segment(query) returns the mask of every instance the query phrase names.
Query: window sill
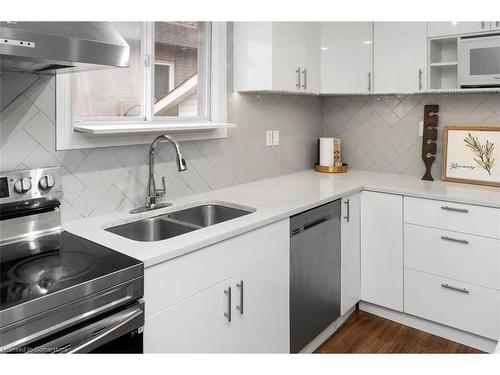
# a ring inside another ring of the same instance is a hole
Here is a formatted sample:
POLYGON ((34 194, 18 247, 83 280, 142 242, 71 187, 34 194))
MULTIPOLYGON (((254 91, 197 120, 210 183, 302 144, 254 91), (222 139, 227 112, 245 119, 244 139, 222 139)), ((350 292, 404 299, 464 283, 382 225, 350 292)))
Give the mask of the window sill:
POLYGON ((143 134, 162 133, 166 134, 177 133, 195 132, 233 128, 237 126, 236 124, 209 122, 187 123, 165 124, 126 124, 120 123, 105 125, 74 125, 74 131, 91 135, 121 135, 134 134, 138 135, 143 134))

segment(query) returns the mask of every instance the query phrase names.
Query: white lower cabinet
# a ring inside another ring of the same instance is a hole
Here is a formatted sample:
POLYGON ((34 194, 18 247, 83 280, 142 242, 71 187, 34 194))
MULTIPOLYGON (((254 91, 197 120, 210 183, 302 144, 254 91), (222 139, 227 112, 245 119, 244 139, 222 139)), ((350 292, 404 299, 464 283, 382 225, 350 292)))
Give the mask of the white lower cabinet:
POLYGON ((195 295, 146 319, 145 328, 145 353, 289 353, 289 252, 287 251, 248 270, 232 278, 195 295))
POLYGON ((341 238, 341 315, 345 314, 348 310, 355 306, 360 300, 361 287, 360 264, 360 193, 358 193, 342 199, 341 238))
POLYGON ((281 353, 289 351, 289 220, 285 219, 150 267, 145 270, 145 289, 146 315, 144 336, 146 353, 226 353, 230 352, 247 353, 281 353))
POLYGON ((154 315, 146 319, 145 323, 144 348, 145 353, 227 353, 231 352, 230 324, 224 314, 228 307, 228 297, 225 293, 230 285, 228 280, 212 287, 154 315))
POLYGON ((405 312, 414 315, 436 322, 466 331, 495 340, 500 336, 500 291, 439 276, 412 270, 405 269, 405 312))
POLYGON ((363 191, 361 195, 361 299, 368 302, 399 311, 403 311, 403 198, 399 195, 363 191))
POLYGON ((231 338, 231 351, 235 353, 289 353, 289 252, 285 252, 231 279, 232 301, 231 338))

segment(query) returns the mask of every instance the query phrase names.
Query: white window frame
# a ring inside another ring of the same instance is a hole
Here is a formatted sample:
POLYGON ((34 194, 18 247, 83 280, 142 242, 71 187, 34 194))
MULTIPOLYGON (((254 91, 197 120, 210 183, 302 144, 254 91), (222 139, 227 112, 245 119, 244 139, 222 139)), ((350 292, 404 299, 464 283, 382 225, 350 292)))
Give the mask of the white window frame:
POLYGON ((155 58, 154 64, 157 65, 169 66, 169 91, 171 91, 174 89, 175 65, 173 62, 155 58))
POLYGON ((68 73, 56 75, 56 150, 65 150, 90 148, 129 145, 150 143, 153 137, 158 134, 169 134, 179 141, 221 138, 227 137, 227 128, 235 126, 227 123, 227 85, 226 22, 211 22, 211 37, 208 43, 203 44, 207 47, 198 51, 198 60, 203 59, 210 62, 209 74, 198 81, 199 92, 203 92, 205 85, 209 85, 208 95, 199 95, 200 99, 199 106, 205 112, 206 116, 186 118, 163 116, 153 116, 153 101, 154 87, 153 83, 154 51, 154 22, 145 22, 143 29, 143 44, 141 52, 147 66, 144 70, 143 84, 146 85, 143 105, 144 119, 130 118, 124 117, 83 119, 73 118, 72 111, 72 99, 71 77, 68 73))

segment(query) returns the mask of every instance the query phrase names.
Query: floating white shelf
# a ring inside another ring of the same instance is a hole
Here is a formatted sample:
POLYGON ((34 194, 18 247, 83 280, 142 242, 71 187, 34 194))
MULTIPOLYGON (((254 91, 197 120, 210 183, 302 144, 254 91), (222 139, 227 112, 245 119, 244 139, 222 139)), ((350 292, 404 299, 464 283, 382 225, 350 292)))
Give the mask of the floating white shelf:
POLYGON ((222 123, 210 123, 205 123, 163 124, 131 124, 87 125, 74 125, 74 130, 78 132, 94 135, 102 135, 137 134, 162 133, 168 134, 171 133, 194 132, 233 128, 237 126, 236 124, 222 123))
POLYGON ((430 63, 430 66, 433 67, 442 67, 453 66, 457 66, 458 64, 458 62, 454 61, 452 62, 440 62, 430 63))

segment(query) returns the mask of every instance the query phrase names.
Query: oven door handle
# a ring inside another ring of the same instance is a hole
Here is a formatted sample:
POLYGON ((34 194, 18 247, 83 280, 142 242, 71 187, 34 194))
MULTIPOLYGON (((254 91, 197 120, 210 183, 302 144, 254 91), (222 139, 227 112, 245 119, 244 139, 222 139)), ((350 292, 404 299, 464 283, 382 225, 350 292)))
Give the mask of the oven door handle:
POLYGON ((133 331, 144 325, 144 302, 140 302, 124 310, 93 323, 43 344, 30 350, 29 353, 87 353, 123 335, 133 331))
POLYGON ((124 315, 119 323, 109 328, 103 328, 96 330, 89 331, 91 339, 75 347, 69 349, 68 353, 87 353, 96 348, 140 327, 144 324, 144 311, 142 307, 137 307, 128 312, 123 312, 118 315, 124 315), (134 322, 140 317, 142 317, 142 321, 139 325, 134 322))

